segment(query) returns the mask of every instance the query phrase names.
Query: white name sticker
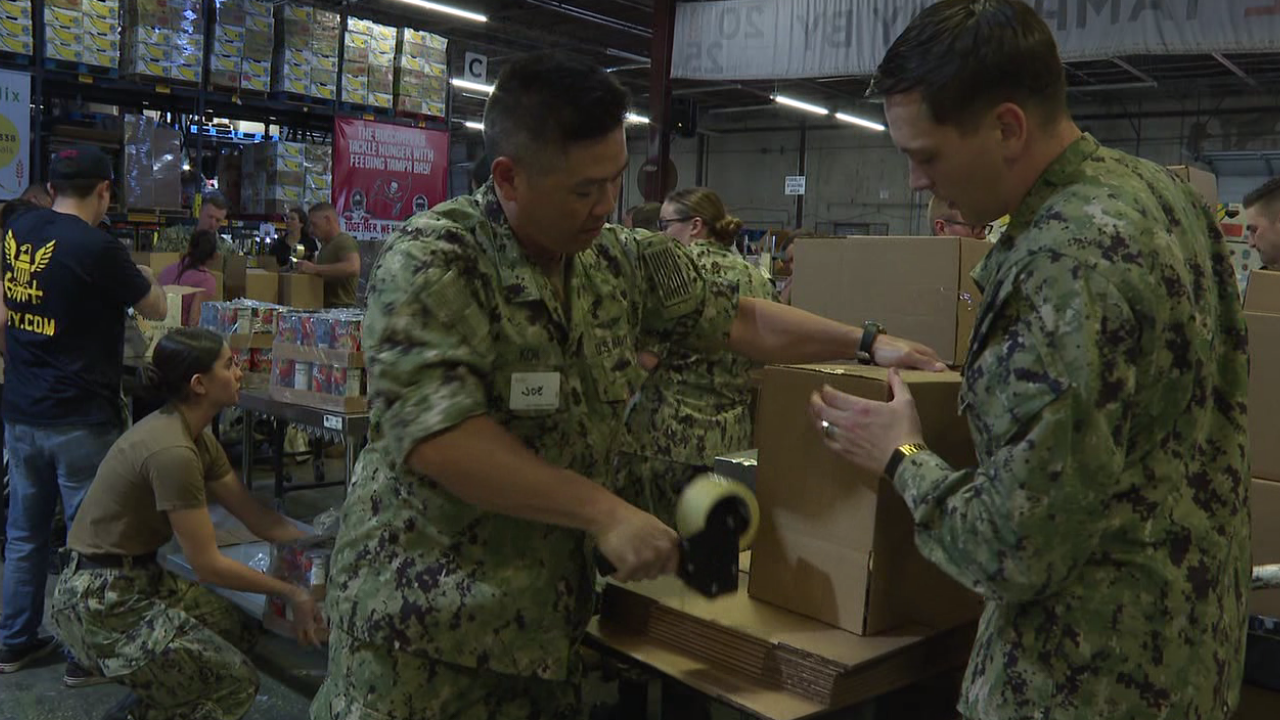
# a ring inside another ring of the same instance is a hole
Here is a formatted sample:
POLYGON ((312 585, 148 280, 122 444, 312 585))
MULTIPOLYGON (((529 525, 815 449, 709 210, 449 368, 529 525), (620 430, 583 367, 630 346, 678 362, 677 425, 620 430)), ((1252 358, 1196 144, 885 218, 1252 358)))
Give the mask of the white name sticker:
POLYGON ((559 398, 561 375, 555 372, 534 372, 530 373, 512 373, 510 400, 510 410, 555 410, 559 408, 559 398))

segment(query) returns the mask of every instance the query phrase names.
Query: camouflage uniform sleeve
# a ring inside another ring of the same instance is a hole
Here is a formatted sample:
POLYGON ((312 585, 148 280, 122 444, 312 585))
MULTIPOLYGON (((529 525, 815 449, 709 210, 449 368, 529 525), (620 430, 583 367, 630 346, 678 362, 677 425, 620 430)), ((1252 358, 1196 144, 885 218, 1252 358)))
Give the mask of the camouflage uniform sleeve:
POLYGON ((404 462, 414 447, 427 438, 486 411, 486 382, 493 360, 485 312, 481 310, 482 289, 477 285, 478 272, 473 255, 466 252, 448 230, 431 232, 438 237, 402 238, 379 259, 368 297, 364 336, 376 433, 397 463, 404 462))
POLYGON ((737 284, 728 279, 706 276, 688 250, 667 235, 651 234, 638 240, 641 297, 643 301, 642 332, 647 344, 673 344, 697 351, 719 351, 726 347, 733 321, 736 316, 739 295, 737 284))
POLYGON ((924 555, 953 577, 991 601, 1020 602, 1050 595, 1087 559, 1110 519, 1107 508, 1116 490, 1112 482, 1124 466, 1141 331, 1128 304, 1108 281, 1066 259, 1039 257, 1023 270, 1018 289, 1005 301, 981 357, 966 374, 973 396, 970 419, 990 430, 985 459, 977 469, 955 470, 934 453, 920 453, 905 460, 893 481, 916 520, 916 543, 924 555))

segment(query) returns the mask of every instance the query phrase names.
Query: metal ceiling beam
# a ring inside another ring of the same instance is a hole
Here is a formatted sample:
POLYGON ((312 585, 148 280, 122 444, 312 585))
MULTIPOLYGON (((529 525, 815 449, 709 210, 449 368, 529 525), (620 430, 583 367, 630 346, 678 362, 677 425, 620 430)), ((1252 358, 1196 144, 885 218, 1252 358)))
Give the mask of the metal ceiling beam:
POLYGON ((645 38, 651 38, 653 33, 643 27, 619 20, 597 13, 589 11, 554 0, 525 0, 530 4, 558 12, 582 20, 609 27, 645 38))
POLYGON ((669 191, 668 184, 668 169, 671 134, 669 124, 671 89, 671 71, 675 25, 675 0, 656 0, 654 7, 650 55, 649 137, 646 161, 642 169, 647 171, 644 176, 643 198, 650 202, 661 202, 669 191))
POLYGON ((1158 87, 1158 83, 1153 82, 1138 82, 1072 86, 1067 89, 1069 93, 1101 92, 1143 89, 1153 89, 1158 87))
POLYGON ((1242 79, 1252 87, 1256 89, 1260 89, 1259 83, 1228 59, 1221 53, 1211 53, 1212 57, 1218 62, 1242 79))
POLYGON ((730 83, 726 84, 720 84, 701 87, 689 87, 671 91, 671 96, 677 96, 694 95, 705 92, 713 92, 742 89, 743 85, 736 83, 730 83))
POLYGON ((1129 72, 1138 78, 1143 82, 1152 83, 1157 82, 1151 76, 1139 70, 1121 58, 1111 58, 1111 62, 1129 72))

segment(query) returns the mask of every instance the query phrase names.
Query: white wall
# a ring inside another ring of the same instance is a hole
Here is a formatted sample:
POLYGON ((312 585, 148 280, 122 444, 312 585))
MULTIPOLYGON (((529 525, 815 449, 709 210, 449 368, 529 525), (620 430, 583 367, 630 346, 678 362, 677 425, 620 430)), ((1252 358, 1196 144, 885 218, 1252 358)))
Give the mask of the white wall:
MULTIPOLYGON (((851 126, 832 129, 809 129, 806 166, 807 188, 802 226, 828 232, 835 222, 887 223, 891 234, 927 233, 923 212, 924 199, 909 190, 905 158, 893 147, 887 133, 875 133, 851 126)), ((1074 107, 1081 125, 1107 145, 1164 165, 1195 164, 1190 146, 1200 134, 1195 124, 1206 120, 1207 135, 1199 145, 1200 151, 1280 149, 1280 111, 1243 115, 1215 114, 1194 102, 1133 105, 1117 102, 1074 107), (1179 113, 1171 117, 1136 118, 1149 113, 1179 113), (1123 116, 1118 118, 1090 119, 1106 115, 1123 116)), ((752 227, 796 227, 794 198, 783 195, 783 177, 797 173, 800 149, 800 131, 789 129, 730 133, 708 136, 708 166, 704 184, 718 192, 732 211, 752 227)), ((675 139, 671 156, 679 169, 679 187, 695 184, 698 142, 688 139, 675 139)), ((641 189, 635 181, 646 150, 642 131, 631 136, 632 165, 624 192, 623 208, 642 203, 641 189)), ((1238 201, 1265 178, 1226 178, 1220 178, 1223 201, 1238 201)), ((1257 99, 1243 98, 1209 106, 1217 110, 1275 104, 1274 98, 1257 99)), ((776 114, 764 120, 776 127, 795 118, 776 114)))

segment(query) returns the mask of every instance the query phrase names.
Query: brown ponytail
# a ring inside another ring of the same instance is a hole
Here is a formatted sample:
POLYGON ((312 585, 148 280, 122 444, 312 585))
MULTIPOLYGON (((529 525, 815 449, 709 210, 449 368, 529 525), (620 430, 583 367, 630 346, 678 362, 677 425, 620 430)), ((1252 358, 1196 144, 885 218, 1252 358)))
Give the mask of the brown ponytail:
POLYGON ((711 239, 718 244, 728 247, 734 246, 743 226, 742 221, 728 214, 721 198, 713 191, 704 187, 693 187, 675 191, 668 196, 666 201, 680 209, 680 215, 684 216, 700 218, 708 229, 711 239))

